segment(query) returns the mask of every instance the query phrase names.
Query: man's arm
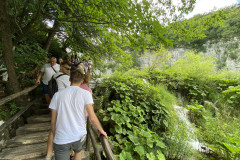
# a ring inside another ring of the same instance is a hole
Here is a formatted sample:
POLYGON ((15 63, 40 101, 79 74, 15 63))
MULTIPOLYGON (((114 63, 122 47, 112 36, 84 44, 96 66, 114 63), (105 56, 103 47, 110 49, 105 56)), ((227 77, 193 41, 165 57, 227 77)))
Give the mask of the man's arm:
POLYGON ((51 109, 51 131, 53 135, 54 138, 55 135, 56 125, 57 111, 53 109, 51 109))
POLYGON ((97 128, 100 133, 101 134, 105 136, 107 139, 107 134, 103 129, 101 126, 101 125, 94 111, 92 104, 87 104, 86 107, 87 113, 88 111, 89 119, 93 125, 97 128))
POLYGON ((38 75, 36 80, 36 84, 40 84, 40 80, 43 74, 44 73, 40 71, 38 75))

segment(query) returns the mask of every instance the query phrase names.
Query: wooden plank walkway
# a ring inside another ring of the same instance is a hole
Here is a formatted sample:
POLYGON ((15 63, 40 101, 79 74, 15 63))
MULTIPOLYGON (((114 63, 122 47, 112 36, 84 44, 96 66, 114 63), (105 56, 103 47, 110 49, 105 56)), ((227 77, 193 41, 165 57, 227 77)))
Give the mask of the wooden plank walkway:
MULTIPOLYGON (((41 107, 35 110, 35 114, 30 117, 27 118, 27 122, 24 126, 20 127, 16 130, 16 136, 6 142, 2 151, 0 154, 0 160, 39 160, 43 160, 46 154, 46 150, 47 144, 48 134, 50 130, 50 111, 48 110, 46 105, 41 105, 39 104, 41 107)), ((93 153, 93 147, 92 149, 91 147, 90 152, 83 151, 82 158, 84 160, 88 160, 89 158, 89 153, 93 153)), ((102 151, 103 150, 101 146, 98 146, 100 151, 102 151)))

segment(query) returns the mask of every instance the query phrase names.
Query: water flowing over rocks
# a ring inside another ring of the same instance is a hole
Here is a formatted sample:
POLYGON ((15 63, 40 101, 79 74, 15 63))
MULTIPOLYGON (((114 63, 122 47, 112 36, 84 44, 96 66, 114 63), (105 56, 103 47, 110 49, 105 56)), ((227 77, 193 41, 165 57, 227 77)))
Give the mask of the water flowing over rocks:
POLYGON ((180 106, 175 105, 173 106, 177 113, 179 117, 180 121, 182 121, 186 126, 186 130, 189 141, 187 142, 192 148, 197 150, 201 152, 207 152, 207 153, 211 151, 211 149, 207 147, 203 144, 199 142, 195 134, 195 128, 194 126, 190 121, 188 117, 188 109, 185 108, 180 106))

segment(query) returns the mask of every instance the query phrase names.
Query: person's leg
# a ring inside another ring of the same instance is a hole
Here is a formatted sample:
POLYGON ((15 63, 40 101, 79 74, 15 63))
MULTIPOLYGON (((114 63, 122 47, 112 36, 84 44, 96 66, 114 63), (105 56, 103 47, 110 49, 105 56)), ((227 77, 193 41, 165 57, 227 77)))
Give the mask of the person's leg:
POLYGON ((53 145, 55 157, 55 160, 70 160, 70 144, 66 144, 60 145, 54 143, 53 145))
POLYGON ((47 147, 47 153, 46 157, 52 157, 53 153, 53 135, 51 131, 50 131, 48 136, 47 147))
POLYGON ((48 105, 50 104, 51 100, 51 99, 49 95, 50 94, 45 94, 45 98, 48 105))
POLYGON ((49 106, 51 99, 48 93, 48 85, 45 85, 43 82, 42 84, 43 94, 44 94, 46 101, 49 106))
POLYGON ((71 144, 71 148, 75 153, 74 160, 81 160, 82 155, 81 151, 83 148, 83 146, 86 140, 86 135, 85 135, 78 141, 74 142, 71 144))
POLYGON ((74 160, 81 160, 82 158, 82 151, 81 151, 77 153, 75 153, 74 160))

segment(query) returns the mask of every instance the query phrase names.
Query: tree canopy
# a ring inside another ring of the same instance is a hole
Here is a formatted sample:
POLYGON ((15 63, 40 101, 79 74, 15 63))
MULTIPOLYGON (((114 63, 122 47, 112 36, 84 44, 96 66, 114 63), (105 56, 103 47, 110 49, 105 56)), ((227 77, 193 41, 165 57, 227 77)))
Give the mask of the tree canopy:
MULTIPOLYGON (((1 0, 3 3, 1 10, 5 9, 8 13, 1 16, 1 35, 2 39, 1 43, 3 55, 14 55, 15 59, 9 57, 5 58, 13 62, 9 65, 21 65, 23 58, 28 57, 28 66, 21 67, 23 72, 33 73, 35 72, 28 72, 25 68, 29 67, 36 71, 36 67, 43 63, 47 53, 63 56, 68 53, 66 49, 70 50, 70 54, 82 53, 86 57, 90 57, 94 60, 95 64, 99 64, 103 58, 107 58, 116 62, 127 68, 132 65, 132 56, 136 53, 152 46, 153 48, 157 48, 159 44, 167 46, 172 44, 171 38, 166 35, 172 29, 173 34, 183 38, 187 38, 183 35, 191 35, 188 39, 195 37, 203 37, 202 26, 210 25, 214 24, 221 19, 221 14, 211 18, 210 23, 208 19, 202 21, 207 23, 197 23, 191 27, 185 28, 187 24, 182 23, 183 15, 193 10, 195 0, 186 0, 173 3, 172 0, 163 0, 153 1, 143 0, 139 1, 135 0, 67 0, 63 1, 45 0, 9 0, 1 0), (4 35, 9 38, 8 42, 3 40, 4 35), (14 50, 3 50, 7 46, 14 50), (9 22, 9 27, 3 26, 9 22), (12 45, 9 43, 11 39, 12 45), (129 52, 135 53, 132 55, 129 52)), ((14 79, 9 73, 15 72, 14 66, 11 70, 5 59, 5 63, 9 76, 9 80, 15 81, 16 75, 14 79)))

